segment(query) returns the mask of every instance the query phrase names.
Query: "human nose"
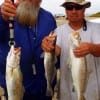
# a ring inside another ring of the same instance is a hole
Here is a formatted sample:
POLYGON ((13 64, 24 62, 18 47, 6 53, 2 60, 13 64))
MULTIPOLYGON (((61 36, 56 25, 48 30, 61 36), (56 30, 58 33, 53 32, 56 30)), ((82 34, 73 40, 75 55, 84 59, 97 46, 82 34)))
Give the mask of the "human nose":
POLYGON ((74 8, 73 7, 72 12, 76 12, 76 9, 74 8))

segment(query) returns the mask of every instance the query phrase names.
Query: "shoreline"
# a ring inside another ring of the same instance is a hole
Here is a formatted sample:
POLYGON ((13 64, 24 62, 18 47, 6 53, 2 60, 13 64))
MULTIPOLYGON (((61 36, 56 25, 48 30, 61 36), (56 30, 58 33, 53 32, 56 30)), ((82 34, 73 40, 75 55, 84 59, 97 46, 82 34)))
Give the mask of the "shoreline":
MULTIPOLYGON (((55 18, 57 23, 57 27, 58 26, 62 25, 68 21, 66 18, 67 17, 58 17, 56 18, 55 18)), ((85 19, 88 20, 94 20, 100 18, 100 17, 92 17, 86 16, 85 19)))

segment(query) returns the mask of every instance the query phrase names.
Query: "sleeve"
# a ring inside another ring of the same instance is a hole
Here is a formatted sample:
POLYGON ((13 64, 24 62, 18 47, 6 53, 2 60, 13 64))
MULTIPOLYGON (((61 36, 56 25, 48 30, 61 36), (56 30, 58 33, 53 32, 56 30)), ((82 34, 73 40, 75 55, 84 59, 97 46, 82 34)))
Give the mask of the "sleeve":
POLYGON ((94 24, 92 28, 93 29, 92 34, 92 40, 94 44, 100 44, 100 24, 94 24))
POLYGON ((8 26, 8 23, 2 18, 1 9, 0 10, 0 31, 1 31, 5 30, 8 26))
POLYGON ((7 39, 8 34, 7 34, 9 31, 8 22, 6 21, 2 18, 1 9, 0 10, 0 42, 3 41, 1 42, 5 41, 6 37, 7 39))
POLYGON ((51 22, 51 26, 49 27, 51 27, 51 31, 50 32, 55 30, 57 27, 56 21, 52 14, 50 12, 50 16, 51 20, 48 20, 51 22))
POLYGON ((53 18, 53 23, 52 30, 55 30, 57 27, 56 21, 54 17, 53 18))

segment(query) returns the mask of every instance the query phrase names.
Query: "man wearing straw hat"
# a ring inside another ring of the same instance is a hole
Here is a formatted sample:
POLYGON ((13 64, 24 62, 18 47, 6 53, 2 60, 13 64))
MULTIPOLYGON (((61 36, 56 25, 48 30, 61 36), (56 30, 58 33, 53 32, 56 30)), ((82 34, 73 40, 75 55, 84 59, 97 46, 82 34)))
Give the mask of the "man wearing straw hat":
MULTIPOLYGON (((69 56, 69 45, 70 47, 69 40, 69 34, 77 32, 81 33, 80 34, 80 35, 82 43, 74 50, 73 51, 75 56, 78 57, 86 57, 87 61, 87 63, 88 81, 84 95, 85 99, 88 100, 100 100, 100 62, 100 24, 92 23, 88 21, 85 20, 84 15, 86 8, 89 8, 91 5, 91 3, 84 0, 66 0, 62 5, 65 9, 68 20, 68 22, 61 26, 56 29, 55 32, 57 36, 57 41, 55 51, 56 51, 56 55, 59 56, 60 54, 60 68, 61 72, 60 89, 60 100, 77 100, 77 94, 74 90, 73 92, 73 84, 71 76, 71 73, 69 69, 69 65, 67 63, 69 56)), ((52 41, 54 37, 54 35, 52 36, 48 36, 43 39, 42 43, 42 47, 44 51, 46 51, 51 52, 54 48, 53 44, 52 46, 52 41)), ((78 99, 81 100, 85 100, 83 99, 78 99)))

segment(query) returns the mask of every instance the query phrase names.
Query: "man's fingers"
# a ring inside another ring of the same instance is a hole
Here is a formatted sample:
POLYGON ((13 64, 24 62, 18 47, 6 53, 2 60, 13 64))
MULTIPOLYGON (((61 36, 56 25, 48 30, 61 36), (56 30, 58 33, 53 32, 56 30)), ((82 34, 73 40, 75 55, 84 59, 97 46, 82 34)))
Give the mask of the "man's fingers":
POLYGON ((6 9, 8 12, 10 8, 11 11, 12 10, 16 10, 16 8, 12 2, 8 0, 2 4, 2 9, 6 9))
POLYGON ((16 13, 15 8, 11 7, 13 8, 10 8, 6 6, 1 10, 4 12, 15 14, 16 13))
POLYGON ((13 4, 5 3, 4 5, 4 9, 5 7, 8 11, 11 10, 16 10, 16 8, 13 4))
POLYGON ((7 3, 11 3, 12 5, 12 1, 10 0, 6 0, 3 2, 7 3))
POLYGON ((7 16, 14 17, 15 15, 16 14, 12 14, 8 12, 6 12, 4 10, 3 14, 7 16))
POLYGON ((51 52, 52 49, 54 49, 54 47, 47 44, 48 43, 43 44, 45 43, 42 43, 42 47, 43 51, 50 52, 51 52))
POLYGON ((79 50, 75 50, 73 51, 76 57, 82 57, 86 56, 89 52, 87 50, 81 49, 77 49, 79 50))
POLYGON ((14 17, 16 13, 16 8, 12 3, 12 2, 8 0, 4 2, 1 7, 1 11, 3 18, 8 19, 10 17, 14 17))
POLYGON ((43 50, 49 52, 53 50, 54 48, 53 44, 52 40, 53 42, 52 38, 51 38, 48 36, 46 37, 42 40, 42 45, 41 45, 43 50))
POLYGON ((55 39, 56 35, 54 32, 52 32, 49 34, 50 35, 48 36, 53 38, 54 37, 55 39))
POLYGON ((45 45, 42 45, 42 47, 43 51, 50 52, 52 51, 50 50, 55 48, 54 47, 45 45))

